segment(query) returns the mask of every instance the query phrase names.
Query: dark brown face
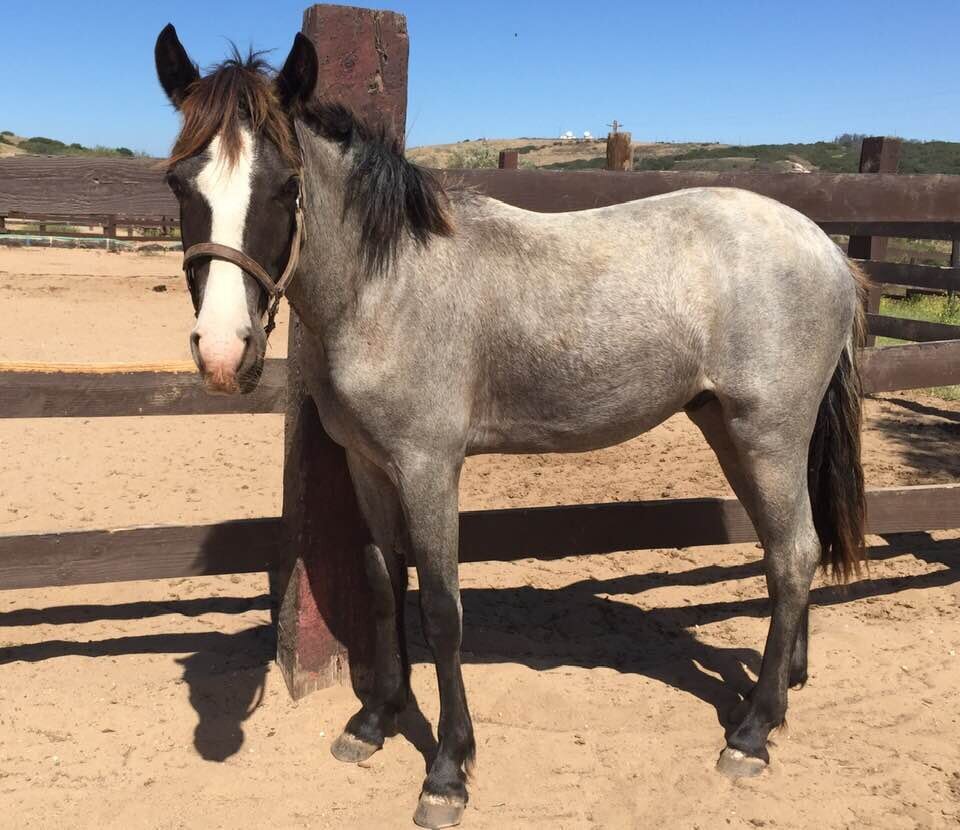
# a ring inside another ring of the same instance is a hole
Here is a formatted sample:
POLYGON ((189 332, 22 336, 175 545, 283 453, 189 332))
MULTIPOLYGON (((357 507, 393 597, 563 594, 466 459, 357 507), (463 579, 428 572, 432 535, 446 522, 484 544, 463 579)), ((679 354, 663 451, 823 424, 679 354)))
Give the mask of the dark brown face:
MULTIPOLYGON (((243 130, 242 151, 233 163, 222 154, 219 137, 215 137, 203 153, 176 163, 168 173, 168 182, 180 201, 182 238, 185 250, 196 243, 211 241, 242 251, 257 262, 277 281, 289 258, 300 179, 269 142, 243 130)), ((215 259, 198 261, 189 284, 197 320, 191 335, 191 350, 210 390, 223 393, 248 392, 254 389, 261 373, 266 343, 262 322, 269 298, 260 283, 233 263, 215 259)))
MULTIPOLYGON (((203 242, 217 243, 245 254, 277 281, 288 263, 295 226, 297 199, 300 190, 296 146, 290 126, 291 113, 312 94, 317 75, 316 53, 308 40, 299 34, 282 70, 274 76, 257 55, 231 57, 203 78, 183 47, 170 24, 160 33, 154 50, 158 77, 169 99, 185 118, 174 152, 175 161, 168 171, 168 182, 180 202, 183 248, 203 242)), ((261 284, 233 262, 214 258, 195 261, 190 286, 197 321, 189 339, 194 358, 211 391, 229 393, 253 391, 260 377, 266 345, 263 321, 269 297, 261 284)))

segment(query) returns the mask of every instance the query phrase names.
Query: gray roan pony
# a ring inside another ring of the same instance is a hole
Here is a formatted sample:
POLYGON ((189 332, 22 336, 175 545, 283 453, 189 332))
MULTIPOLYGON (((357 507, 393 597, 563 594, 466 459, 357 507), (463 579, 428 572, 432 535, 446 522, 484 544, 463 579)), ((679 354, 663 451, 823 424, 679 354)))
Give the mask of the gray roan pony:
MULTIPOLYGON (((426 827, 451 826, 461 820, 475 745, 460 663, 462 613, 458 580, 458 478, 467 454, 587 451, 625 441, 683 409, 703 432, 762 539, 773 614, 758 681, 736 716, 718 765, 729 776, 754 775, 768 763, 767 735, 784 721, 788 689, 807 677, 807 608, 810 585, 818 564, 845 578, 863 555, 864 493, 859 456, 860 404, 856 357, 862 326, 860 276, 816 224, 779 202, 734 189, 692 189, 595 210, 551 215, 531 213, 470 192, 445 191, 431 174, 405 160, 396 142, 362 123, 343 107, 313 98, 319 65, 312 44, 299 34, 281 72, 274 74, 255 56, 227 60, 202 78, 169 25, 155 46, 159 80, 184 121, 169 163, 168 181, 180 200, 184 246, 210 241, 245 254, 276 280, 291 258, 300 192, 304 199, 304 245, 287 297, 308 331, 305 375, 326 431, 342 446, 373 542, 360 552, 375 591, 376 687, 333 746, 336 758, 357 763, 380 749, 409 698, 409 671, 400 610, 406 585, 406 555, 417 564, 424 633, 435 658, 440 697, 439 748, 422 790, 414 821, 426 827)), ((259 378, 266 342, 262 324, 269 297, 261 281, 228 257, 208 256, 194 262, 189 280, 198 321, 190 338, 196 362, 212 390, 249 392, 259 378)))

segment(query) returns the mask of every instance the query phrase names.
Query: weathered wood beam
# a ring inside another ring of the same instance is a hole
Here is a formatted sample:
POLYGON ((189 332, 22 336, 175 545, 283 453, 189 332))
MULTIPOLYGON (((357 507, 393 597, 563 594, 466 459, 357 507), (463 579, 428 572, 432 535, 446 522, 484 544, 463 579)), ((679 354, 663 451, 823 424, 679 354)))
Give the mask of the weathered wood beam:
MULTIPOLYGON (((550 212, 595 208, 691 187, 715 186, 744 188, 777 199, 805 213, 832 233, 941 238, 960 238, 960 218, 956 212, 960 199, 960 176, 941 175, 847 174, 780 174, 739 172, 649 171, 612 175, 607 171, 564 171, 518 170, 505 174, 495 170, 438 171, 447 184, 465 184, 503 201, 535 211, 550 212)), ((163 181, 162 171, 155 160, 17 156, 0 160, 0 215, 14 211, 66 215, 115 214, 119 223, 129 217, 177 216, 178 205, 163 181)), ((377 67, 369 67, 375 80, 377 67)), ((336 65, 330 71, 347 71, 336 65)))
POLYGON ((266 571, 272 566, 283 546, 284 525, 278 517, 185 527, 169 526, 22 535, 0 535, 0 589, 14 589, 266 571))
POLYGON ((919 320, 886 316, 872 313, 868 313, 868 330, 872 336, 881 336, 917 342, 958 340, 960 336, 960 326, 919 320))
POLYGON ((858 263, 874 283, 883 284, 899 285, 936 290, 953 291, 960 291, 960 267, 948 267, 859 260, 858 263))
MULTIPOLYGON (((308 335, 292 312, 288 352, 289 384, 287 399, 283 513, 292 543, 284 564, 271 573, 271 590, 278 607, 278 664, 294 699, 348 678, 359 693, 370 685, 373 624, 369 611, 373 599, 363 571, 361 547, 370 537, 358 509, 343 449, 326 434, 298 369, 301 342, 308 335)), ((402 140, 406 122, 408 40, 405 16, 391 12, 321 4, 310 7, 304 14, 303 32, 315 45, 320 64, 317 95, 340 102, 402 140)))
POLYGON ((107 417, 118 416, 259 413, 283 412, 286 386, 286 360, 269 358, 265 361, 262 379, 256 389, 248 395, 220 396, 208 394, 193 364, 130 366, 67 366, 61 367, 38 364, 0 364, 0 418, 73 417, 107 417))
MULTIPOLYGON (((0 418, 71 417, 99 417, 210 414, 259 414, 284 412, 288 379, 286 361, 282 359, 267 359, 259 388, 249 395, 214 396, 205 391, 195 370, 187 364, 164 372, 140 366, 94 367, 66 367, 62 372, 55 366, 40 367, 36 364, 0 365, 0 418)), ((950 340, 864 350, 863 384, 868 392, 892 391, 960 383, 960 342, 950 340)), ((873 323, 882 327, 889 317, 873 323)))
MULTIPOLYGON (((286 524, 279 516, 191 527, 160 527, 0 536, 0 590, 264 571, 281 566, 289 553, 286 524)), ((756 541, 755 533, 741 505, 733 498, 699 498, 463 512, 460 519, 460 562, 509 561, 524 558, 548 560, 578 555, 661 548, 689 547, 756 541)), ((867 491, 869 533, 886 534, 960 528, 960 484, 886 488, 867 491)), ((368 611, 339 581, 340 602, 353 608, 353 613, 365 616, 368 611)), ((324 652, 333 658, 342 652, 335 650, 324 652)))
POLYGON ((950 385, 960 383, 960 340, 943 341, 864 349, 861 354, 864 393, 875 393, 950 385))

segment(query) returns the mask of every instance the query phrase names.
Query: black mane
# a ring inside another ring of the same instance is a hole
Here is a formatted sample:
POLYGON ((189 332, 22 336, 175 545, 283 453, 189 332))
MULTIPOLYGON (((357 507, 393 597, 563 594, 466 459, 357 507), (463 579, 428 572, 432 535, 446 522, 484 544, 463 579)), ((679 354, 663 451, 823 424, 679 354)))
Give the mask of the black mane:
POLYGON ((372 272, 385 272, 394 261, 404 237, 409 236, 418 245, 426 245, 432 235, 451 236, 453 230, 448 214, 447 197, 440 182, 433 173, 411 162, 404 157, 399 141, 382 129, 374 129, 345 106, 335 103, 314 101, 301 109, 296 115, 310 128, 323 137, 339 144, 344 152, 353 152, 353 163, 346 182, 344 212, 355 211, 360 224, 360 249, 364 267, 372 272))

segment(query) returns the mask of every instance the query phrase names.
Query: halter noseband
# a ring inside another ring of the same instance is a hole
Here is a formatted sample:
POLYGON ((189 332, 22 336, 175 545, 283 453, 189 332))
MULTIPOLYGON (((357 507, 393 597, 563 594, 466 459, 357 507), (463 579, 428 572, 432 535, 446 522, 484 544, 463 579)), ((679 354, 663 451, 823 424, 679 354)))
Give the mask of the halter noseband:
POLYGON ((254 278, 266 292, 271 301, 267 313, 267 323, 264 329, 267 338, 275 327, 275 318, 280 302, 294 275, 298 265, 303 238, 303 225, 302 188, 297 197, 294 221, 294 232, 287 263, 281 276, 275 283, 267 271, 257 262, 240 250, 216 242, 205 242, 194 244, 186 250, 183 260, 183 267, 188 283, 192 283, 194 264, 198 259, 219 259, 232 263, 254 278))

